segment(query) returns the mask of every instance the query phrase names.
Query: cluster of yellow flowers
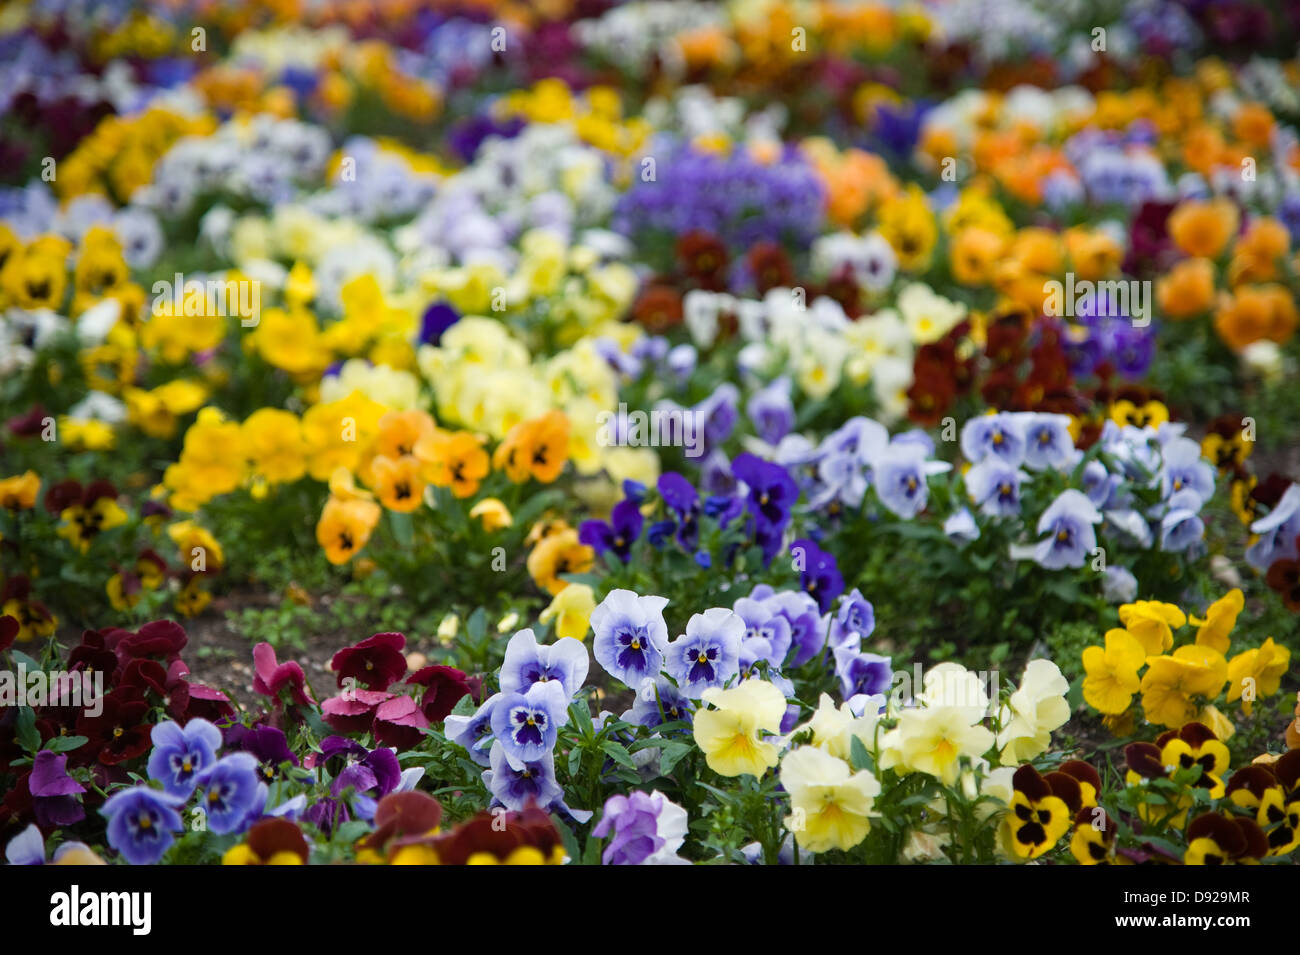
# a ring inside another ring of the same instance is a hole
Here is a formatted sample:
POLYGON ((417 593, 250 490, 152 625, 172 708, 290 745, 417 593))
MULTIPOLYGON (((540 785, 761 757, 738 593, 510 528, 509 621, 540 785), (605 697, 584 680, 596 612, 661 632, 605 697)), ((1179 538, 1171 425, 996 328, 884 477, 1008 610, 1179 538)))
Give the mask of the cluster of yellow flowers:
POLYGON ((532 122, 569 125, 581 140, 603 151, 626 159, 641 150, 646 144, 652 131, 651 124, 641 116, 623 120, 623 105, 619 91, 609 86, 593 86, 576 96, 561 79, 548 78, 537 81, 531 88, 513 91, 504 96, 496 108, 502 118, 517 116, 532 122))
POLYGON ((134 116, 111 116, 100 122, 91 134, 81 141, 73 152, 59 162, 55 186, 61 196, 68 197, 90 194, 106 195, 123 202, 128 201, 136 190, 150 182, 155 164, 177 140, 184 136, 209 134, 217 125, 212 116, 187 117, 163 108, 154 107, 134 116))
POLYGON ((120 242, 111 230, 102 226, 94 226, 87 230, 75 255, 72 243, 61 236, 46 234, 24 243, 4 224, 0 222, 0 308, 12 306, 28 310, 43 309, 62 310, 69 286, 69 268, 71 268, 72 298, 68 312, 75 317, 105 298, 117 298, 125 302, 139 300, 140 290, 129 281, 129 271, 120 242))
POLYGON ((1209 607, 1203 620, 1189 616, 1176 605, 1155 601, 1139 601, 1119 607, 1121 626, 1105 633, 1104 646, 1086 647, 1081 658, 1086 672, 1082 693, 1088 704, 1106 716, 1106 724, 1118 735, 1128 734, 1136 723, 1134 696, 1140 692, 1142 712, 1151 724, 1177 729, 1195 720, 1205 724, 1222 740, 1234 733, 1233 722, 1214 705, 1226 688, 1226 703, 1240 701, 1243 712, 1250 714, 1255 700, 1276 694, 1289 663, 1290 651, 1269 638, 1260 645, 1227 658, 1231 632, 1244 605, 1242 590, 1234 589, 1209 607), (1193 641, 1174 648, 1174 631, 1190 623, 1198 628, 1193 641))

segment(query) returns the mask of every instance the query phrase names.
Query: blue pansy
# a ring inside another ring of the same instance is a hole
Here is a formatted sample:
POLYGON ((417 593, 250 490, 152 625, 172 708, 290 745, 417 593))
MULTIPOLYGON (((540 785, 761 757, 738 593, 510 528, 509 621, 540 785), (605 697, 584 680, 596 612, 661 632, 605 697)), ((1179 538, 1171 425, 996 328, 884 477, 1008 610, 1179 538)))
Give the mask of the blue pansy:
POLYGON ((639 687, 644 679, 658 675, 663 661, 663 653, 668 643, 667 629, 661 613, 668 599, 652 595, 639 596, 631 591, 619 589, 610 592, 592 613, 593 653, 598 663, 611 675, 631 687, 639 687))
POLYGON ((641 685, 632 708, 622 714, 621 719, 627 722, 653 729, 663 723, 681 720, 690 720, 694 705, 671 681, 661 675, 655 679, 647 678, 641 685))
POLYGON ((570 697, 559 682, 534 683, 526 692, 504 692, 494 708, 491 719, 491 725, 494 736, 514 765, 537 759, 554 748, 559 727, 567 722, 570 697))
POLYGON ((1068 489, 1061 493, 1042 515, 1037 526, 1038 535, 1046 535, 1034 549, 1034 560, 1047 569, 1060 569, 1066 567, 1081 567, 1097 545, 1093 525, 1101 521, 1102 516, 1085 494, 1078 490, 1068 489))
POLYGON ((982 513, 997 517, 1017 517, 1020 511, 1020 483, 1029 478, 1026 473, 994 456, 989 456, 969 470, 963 478, 971 500, 979 506, 982 513))
POLYGON ((585 645, 579 640, 569 637, 560 639, 550 645, 539 645, 531 628, 517 631, 507 646, 499 677, 501 691, 508 693, 522 693, 538 682, 558 681, 565 691, 566 698, 572 697, 585 682, 589 667, 589 657, 585 645))
POLYGON ((711 687, 721 687, 738 674, 740 648, 745 632, 745 622, 736 614, 727 608, 710 608, 703 613, 693 615, 688 622, 685 633, 669 644, 665 657, 665 669, 686 696, 692 699, 699 699, 705 690, 711 687))
POLYGON ((483 782, 497 802, 512 811, 522 811, 530 800, 535 800, 538 807, 545 810, 563 802, 563 791, 555 777, 553 754, 548 750, 529 760, 514 762, 509 759, 503 745, 499 741, 493 744, 489 754, 489 770, 482 773, 483 782))
POLYGON ((1024 428, 1025 444, 1024 465, 1032 470, 1063 469, 1069 466, 1075 454, 1074 444, 1069 432, 1070 419, 1067 415, 1039 413, 1026 414, 1024 428))
POLYGON ((450 715, 444 719, 444 733, 447 739, 466 749, 474 762, 484 766, 488 766, 488 752, 492 743, 491 715, 502 696, 500 692, 486 699, 472 716, 450 715))
POLYGON ((241 752, 226 756, 200 774, 196 782, 200 799, 199 806, 206 815, 208 829, 220 835, 240 831, 257 801, 259 783, 256 758, 248 753, 241 752))
POLYGON ((187 797, 194 791, 197 774, 215 763, 222 741, 221 731, 207 720, 196 718, 190 720, 183 729, 177 723, 169 721, 158 724, 153 728, 151 735, 154 747, 147 764, 147 772, 151 779, 162 783, 166 792, 179 797, 187 797))
POLYGON ((184 801, 180 798, 140 785, 114 793, 106 801, 99 811, 107 820, 107 843, 133 865, 148 865, 157 863, 174 841, 174 833, 184 828, 177 807, 184 801))
POLYGON ((993 455, 1014 466, 1018 466, 1024 461, 1026 444, 1022 423, 1016 414, 1004 412, 972 418, 964 425, 960 437, 961 451, 969 462, 978 463, 988 456, 993 455))

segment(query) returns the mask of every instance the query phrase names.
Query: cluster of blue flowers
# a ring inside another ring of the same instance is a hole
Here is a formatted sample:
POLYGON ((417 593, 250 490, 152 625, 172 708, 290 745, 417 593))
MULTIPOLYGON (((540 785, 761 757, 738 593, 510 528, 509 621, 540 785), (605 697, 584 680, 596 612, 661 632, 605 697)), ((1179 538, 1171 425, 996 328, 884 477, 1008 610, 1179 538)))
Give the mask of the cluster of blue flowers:
POLYGON ((654 150, 660 157, 654 179, 639 181, 619 198, 612 217, 615 230, 635 239, 643 239, 649 234, 680 236, 697 229, 721 237, 731 249, 747 249, 759 241, 789 242, 805 247, 815 238, 822 218, 823 188, 811 166, 792 148, 775 162, 763 163, 740 150, 726 156, 667 144, 654 150))
POLYGON ((510 641, 499 674, 499 692, 486 699, 472 716, 449 715, 443 727, 448 739, 465 748, 475 762, 488 768, 481 775, 496 804, 512 811, 523 811, 530 798, 547 811, 561 811, 584 823, 590 816, 590 811, 568 808, 555 774, 554 753, 559 729, 568 722, 570 702, 585 682, 589 667, 588 651, 581 641, 566 637, 547 645, 539 645, 531 628, 518 631, 510 641))
POLYGON ((107 820, 107 842, 132 864, 154 864, 162 857, 184 826, 180 811, 194 798, 194 810, 203 827, 220 835, 242 832, 265 815, 296 817, 305 806, 306 798, 300 795, 268 811, 269 786, 260 779, 258 758, 245 750, 219 757, 223 742, 221 730, 206 720, 195 717, 183 727, 169 721, 154 726, 151 737, 154 745, 147 764, 150 779, 162 785, 161 791, 144 784, 115 792, 99 810, 107 820))

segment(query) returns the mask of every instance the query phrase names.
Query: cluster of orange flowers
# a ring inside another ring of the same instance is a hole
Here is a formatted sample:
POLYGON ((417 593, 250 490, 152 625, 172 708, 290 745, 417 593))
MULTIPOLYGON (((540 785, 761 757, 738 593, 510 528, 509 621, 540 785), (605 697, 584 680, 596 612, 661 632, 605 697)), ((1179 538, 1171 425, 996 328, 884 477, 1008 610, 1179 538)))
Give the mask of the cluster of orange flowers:
MULTIPOLYGON (((426 487, 447 488, 458 500, 474 496, 494 467, 516 485, 532 479, 546 484, 558 479, 568 459, 570 423, 561 411, 552 411, 514 426, 490 458, 482 436, 469 431, 446 431, 437 427, 429 413, 418 410, 390 411, 379 419, 377 432, 356 473, 366 488, 358 488, 349 469, 337 468, 329 482, 331 493, 317 526, 317 539, 333 564, 345 563, 365 546, 384 509, 398 513, 413 513, 424 503, 426 487)), ((496 498, 484 498, 469 511, 489 532, 511 524, 510 512, 496 498)))

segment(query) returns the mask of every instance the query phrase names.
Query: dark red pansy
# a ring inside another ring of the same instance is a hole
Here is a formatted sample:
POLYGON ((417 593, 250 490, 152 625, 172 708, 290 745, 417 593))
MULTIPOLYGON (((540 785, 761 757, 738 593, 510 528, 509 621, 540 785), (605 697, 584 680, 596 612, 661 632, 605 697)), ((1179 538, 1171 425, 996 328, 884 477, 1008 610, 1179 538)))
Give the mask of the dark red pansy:
POLYGON ((406 682, 424 687, 420 702, 421 709, 431 724, 441 723, 452 710, 460 699, 472 692, 468 676, 454 667, 442 665, 430 665, 420 669, 407 678, 406 682))
POLYGON ((346 680, 350 678, 372 690, 385 690, 407 672, 406 660, 402 652, 406 644, 404 634, 392 632, 376 634, 352 646, 338 651, 331 660, 331 668, 335 672, 338 686, 343 689, 346 680))

